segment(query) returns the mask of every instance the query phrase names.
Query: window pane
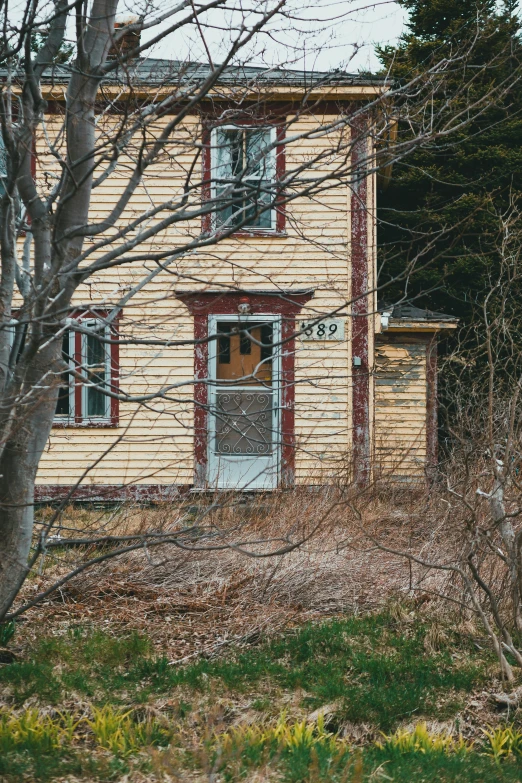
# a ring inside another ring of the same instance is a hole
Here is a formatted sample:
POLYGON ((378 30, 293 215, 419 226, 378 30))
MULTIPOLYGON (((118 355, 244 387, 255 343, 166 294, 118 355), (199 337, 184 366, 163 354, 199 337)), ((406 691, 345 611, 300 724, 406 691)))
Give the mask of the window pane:
POLYGON ((226 205, 218 211, 218 220, 219 224, 235 225, 242 221, 241 211, 243 207, 243 199, 240 184, 237 188, 233 185, 235 178, 240 178, 244 167, 243 131, 239 129, 221 129, 217 130, 216 134, 217 150, 216 148, 217 163, 215 172, 216 182, 216 198, 222 197, 226 205), (236 214, 238 219, 233 221, 236 214))
POLYGON ((267 129, 249 130, 245 131, 246 139, 246 157, 249 169, 249 173, 263 179, 271 179, 273 175, 272 170, 272 152, 267 150, 271 141, 271 131, 267 129))
POLYGON ((219 225, 226 225, 226 227, 232 226, 240 224, 243 218, 242 209, 243 211, 243 195, 239 189, 233 189, 228 185, 221 185, 216 187, 216 198, 222 198, 223 202, 226 206, 219 208, 217 214, 217 221, 219 225))
POLYGON ((224 335, 220 335, 218 339, 218 364, 230 364, 230 336, 224 335))
POLYGON ((272 211, 269 207, 272 199, 272 183, 275 172, 275 151, 265 149, 271 144, 271 129, 233 129, 221 128, 216 130, 216 162, 214 170, 216 199, 222 198, 225 205, 217 210, 217 221, 219 225, 248 227, 272 229, 272 211), (264 204, 267 210, 257 214, 264 204))
POLYGON ((247 221, 250 226, 270 229, 272 224, 271 215, 271 210, 267 210, 258 215, 255 215, 263 205, 269 205, 272 198, 271 186, 274 176, 274 154, 272 150, 268 151, 271 140, 271 131, 267 129, 246 131, 246 154, 249 170, 249 186, 254 189, 247 194, 247 221))
POLYGON ((270 204, 272 196, 270 188, 270 183, 266 181, 256 181, 248 180, 249 190, 247 194, 246 206, 247 226, 270 229, 272 226, 272 211, 268 208, 259 214, 256 214, 264 204, 268 206, 270 204))
POLYGON ((261 344, 260 353, 260 360, 266 363, 269 367, 272 361, 273 347, 273 324, 265 324, 261 326, 260 333, 260 340, 261 344))
MULTIPOLYGON (((68 417, 72 416, 70 394, 71 389, 70 386, 72 380, 70 372, 66 371, 61 376, 61 385, 59 391, 55 415, 68 417)), ((70 354, 70 331, 66 330, 63 335, 62 342, 62 359, 69 364, 71 359, 70 354)))
POLYGON ((216 152, 217 156, 216 175, 217 179, 230 180, 240 175, 244 167, 243 142, 243 131, 238 129, 218 129, 216 135, 217 148, 216 152))
POLYGON ((217 327, 218 335, 218 359, 216 369, 216 381, 226 381, 228 386, 235 382, 241 386, 262 386, 266 387, 272 385, 272 346, 273 324, 267 324, 261 325, 253 323, 248 324, 237 322, 220 322, 217 327), (221 346, 227 350, 222 351, 221 346))
POLYGON ((108 399, 101 389, 106 386, 108 381, 107 372, 107 366, 108 346, 100 339, 106 335, 106 329, 102 323, 91 328, 91 333, 85 336, 86 355, 85 360, 85 372, 90 384, 94 384, 99 387, 91 386, 86 386, 86 407, 85 416, 90 417, 107 417, 108 399))

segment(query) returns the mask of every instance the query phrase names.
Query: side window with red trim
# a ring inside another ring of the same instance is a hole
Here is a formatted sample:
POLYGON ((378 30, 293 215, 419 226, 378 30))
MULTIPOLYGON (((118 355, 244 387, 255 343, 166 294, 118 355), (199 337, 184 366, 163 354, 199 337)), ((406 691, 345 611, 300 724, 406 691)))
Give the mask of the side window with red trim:
POLYGON ((75 330, 73 324, 64 331, 62 341, 62 358, 69 368, 62 373, 55 417, 55 423, 78 423, 99 424, 114 423, 115 409, 114 400, 110 395, 116 388, 115 380, 118 372, 117 343, 112 339, 111 328, 101 317, 82 317, 76 321, 80 328, 75 330))

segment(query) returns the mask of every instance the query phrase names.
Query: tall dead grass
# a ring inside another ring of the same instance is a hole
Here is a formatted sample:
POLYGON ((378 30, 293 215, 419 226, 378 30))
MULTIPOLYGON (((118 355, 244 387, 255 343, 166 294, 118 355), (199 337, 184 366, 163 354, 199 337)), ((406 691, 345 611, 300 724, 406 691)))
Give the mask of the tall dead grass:
MULTIPOLYGON (((375 540, 393 549, 432 553, 442 545, 439 527, 441 502, 423 486, 399 487, 381 484, 363 492, 333 486, 251 495, 190 496, 177 503, 146 507, 126 505, 111 509, 68 508, 63 515, 58 533, 64 537, 126 536, 151 531, 171 534, 177 542, 157 547, 147 546, 95 566, 57 591, 43 611, 56 622, 75 622, 86 619, 108 623, 115 628, 125 624, 145 628, 162 647, 168 647, 176 659, 230 639, 251 638, 260 632, 268 632, 294 620, 343 612, 361 612, 380 608, 394 596, 433 600, 446 589, 444 574, 431 572, 375 545, 375 540)), ((52 550, 39 574, 35 575, 24 591, 40 589, 84 560, 99 553, 99 547, 52 550)), ((42 520, 52 511, 42 510, 42 520)))

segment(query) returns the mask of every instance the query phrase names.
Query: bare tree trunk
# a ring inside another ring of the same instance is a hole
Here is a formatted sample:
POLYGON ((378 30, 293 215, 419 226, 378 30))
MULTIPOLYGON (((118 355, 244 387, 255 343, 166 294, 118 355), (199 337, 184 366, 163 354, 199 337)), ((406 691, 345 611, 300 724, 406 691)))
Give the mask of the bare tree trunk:
POLYGON ((496 478, 493 490, 490 497, 490 507, 493 521, 498 528, 506 551, 506 556, 508 564, 510 583, 513 617, 514 624, 518 631, 522 631, 522 618, 520 602, 518 564, 516 545, 516 537, 512 522, 506 515, 504 499, 504 488, 500 479, 496 478))
MULTIPOLYGON (((89 21, 79 36, 77 66, 73 71, 67 93, 67 174, 64 179, 63 194, 58 203, 54 235, 54 253, 51 253, 51 231, 48 217, 40 215, 41 203, 33 204, 33 223, 35 283, 43 288, 50 285, 51 303, 44 297, 36 299, 33 315, 38 319, 32 327, 32 345, 17 367, 17 377, 7 390, 7 396, 16 401, 14 410, 0 419, 0 431, 3 443, 0 452, 0 621, 7 613, 27 575, 29 554, 33 535, 34 511, 34 488, 38 464, 50 434, 56 407, 58 380, 63 369, 61 358, 60 319, 52 314, 66 311, 81 276, 72 273, 83 243, 82 234, 74 236, 74 231, 86 224, 91 196, 93 153, 95 145, 95 102, 99 85, 100 71, 109 50, 118 0, 94 0, 89 21), (69 274, 60 275, 64 265, 69 274), (49 325, 43 332, 41 326, 45 321, 49 325)), ((11 302, 14 282, 14 262, 10 266, 3 251, 2 277, 0 281, 0 295, 7 286, 6 302, 11 302)), ((25 94, 28 112, 35 113, 33 89, 25 94)), ((32 178, 27 183, 21 182, 21 191, 35 187, 32 178)), ((63 34, 63 19, 56 34, 60 41, 63 34)), ((6 359, 0 349, 0 370, 6 359)), ((24 195, 30 201, 30 191, 24 195)))
POLYGON ((27 567, 33 532, 34 514, 34 487, 39 461, 49 437, 56 407, 57 391, 57 381, 61 369, 61 345, 59 340, 54 340, 40 352, 37 358, 33 360, 21 390, 20 401, 16 407, 10 433, 0 458, 0 621, 11 606, 21 585, 27 576, 27 567), (38 388, 38 399, 34 397, 38 388))

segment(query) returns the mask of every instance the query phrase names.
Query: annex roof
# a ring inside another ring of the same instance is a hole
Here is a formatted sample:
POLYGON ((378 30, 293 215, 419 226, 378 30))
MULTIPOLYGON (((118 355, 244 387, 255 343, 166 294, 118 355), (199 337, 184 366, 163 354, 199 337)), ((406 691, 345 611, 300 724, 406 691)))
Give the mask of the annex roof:
POLYGON ((394 305, 380 305, 378 309, 382 318, 387 314, 384 322, 388 324, 384 329, 390 331, 438 331, 442 329, 456 329, 458 322, 458 318, 450 315, 426 309, 416 307, 410 304, 398 304, 394 305))
POLYGON ((438 321, 456 322, 459 320, 456 317, 427 309, 418 308, 410 304, 399 304, 397 305, 383 306, 378 309, 389 312, 391 317, 395 320, 420 321, 438 321))

